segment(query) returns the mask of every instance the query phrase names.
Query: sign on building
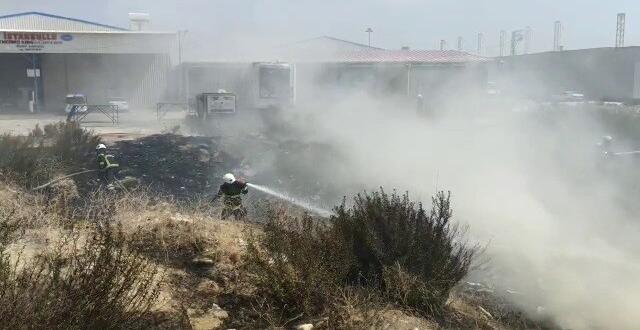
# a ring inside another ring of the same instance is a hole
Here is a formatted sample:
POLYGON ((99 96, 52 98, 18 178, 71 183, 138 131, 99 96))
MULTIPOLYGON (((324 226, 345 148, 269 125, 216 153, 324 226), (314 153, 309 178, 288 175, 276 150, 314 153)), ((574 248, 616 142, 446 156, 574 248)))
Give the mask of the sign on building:
POLYGON ((73 35, 69 34, 61 34, 49 32, 0 32, 0 43, 3 47, 2 48, 12 49, 24 52, 42 52, 73 40, 73 35))
POLYGON ((119 54, 167 54, 172 51, 176 34, 168 33, 101 32, 34 32, 0 31, 0 53, 64 53, 119 54))

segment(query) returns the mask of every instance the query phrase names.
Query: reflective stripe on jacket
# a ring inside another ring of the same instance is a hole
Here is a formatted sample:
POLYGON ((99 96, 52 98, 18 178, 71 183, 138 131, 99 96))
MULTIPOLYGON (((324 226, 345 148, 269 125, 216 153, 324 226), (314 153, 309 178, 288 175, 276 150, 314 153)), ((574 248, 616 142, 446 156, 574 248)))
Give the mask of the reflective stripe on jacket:
POLYGON ((99 168, 105 170, 103 169, 107 169, 116 168, 120 165, 116 163, 113 155, 99 154, 97 158, 99 168))

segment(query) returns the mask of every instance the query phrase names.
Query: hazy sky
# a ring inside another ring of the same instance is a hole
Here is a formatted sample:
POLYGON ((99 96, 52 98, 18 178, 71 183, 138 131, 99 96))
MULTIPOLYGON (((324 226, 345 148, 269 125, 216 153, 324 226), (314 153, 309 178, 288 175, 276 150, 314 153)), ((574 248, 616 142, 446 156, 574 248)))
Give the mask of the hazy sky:
POLYGON ((636 0, 438 0, 263 0, 75 0, 0 0, 0 15, 26 11, 41 11, 127 27, 127 12, 138 11, 151 13, 155 29, 188 29, 191 36, 186 45, 194 49, 219 43, 227 48, 252 43, 278 44, 325 35, 366 43, 367 35, 363 31, 368 27, 374 28, 373 45, 389 48, 397 48, 406 45, 416 48, 438 49, 439 39, 447 39, 450 48, 455 48, 458 36, 463 36, 466 50, 475 50, 477 32, 485 33, 486 54, 495 55, 499 50, 499 31, 503 29, 509 31, 530 26, 533 30, 532 51, 550 50, 553 42, 553 21, 563 21, 563 43, 567 49, 612 46, 615 40, 616 13, 627 12, 626 45, 640 44, 640 31, 636 31, 640 21, 640 1, 636 0))

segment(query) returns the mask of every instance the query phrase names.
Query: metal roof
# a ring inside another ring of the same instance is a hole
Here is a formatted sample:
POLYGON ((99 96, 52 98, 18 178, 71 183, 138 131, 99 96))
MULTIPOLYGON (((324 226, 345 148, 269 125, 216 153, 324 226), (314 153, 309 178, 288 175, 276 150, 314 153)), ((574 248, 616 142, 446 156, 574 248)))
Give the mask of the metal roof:
POLYGON ((370 46, 363 44, 350 41, 328 36, 323 36, 304 40, 282 46, 281 48, 288 49, 305 49, 314 48, 317 50, 325 50, 328 48, 333 50, 352 51, 358 50, 379 49, 383 48, 379 48, 370 46))
POLYGON ((442 51, 436 50, 390 50, 379 48, 331 37, 324 36, 285 45, 269 51, 256 52, 259 56, 247 53, 239 54, 230 54, 213 58, 191 59, 192 65, 200 65, 218 63, 250 63, 255 62, 282 61, 296 63, 373 64, 457 64, 493 61, 492 59, 459 51, 449 50, 442 51))
POLYGON ((388 63, 421 64, 448 64, 478 62, 487 62, 492 60, 489 58, 475 55, 459 51, 447 50, 443 51, 435 50, 396 50, 371 49, 365 50, 342 52, 337 52, 327 56, 320 54, 317 56, 302 57, 296 58, 296 61, 305 62, 345 63, 360 63, 365 64, 388 63))
POLYGON ((345 63, 421 63, 428 64, 451 63, 485 62, 491 59, 459 51, 449 50, 444 51, 434 50, 389 50, 331 37, 325 36, 316 38, 310 39, 280 47, 279 52, 279 58, 295 62, 345 63))
POLYGON ((366 51, 351 52, 339 55, 337 58, 340 62, 359 63, 449 63, 484 62, 490 61, 490 59, 485 57, 475 55, 464 52, 451 50, 446 50, 442 51, 438 50, 364 50, 366 51))
POLYGON ((55 15, 39 12, 26 12, 9 15, 0 16, 0 30, 43 31, 62 31, 85 32, 117 32, 128 31, 128 29, 73 18, 55 15))

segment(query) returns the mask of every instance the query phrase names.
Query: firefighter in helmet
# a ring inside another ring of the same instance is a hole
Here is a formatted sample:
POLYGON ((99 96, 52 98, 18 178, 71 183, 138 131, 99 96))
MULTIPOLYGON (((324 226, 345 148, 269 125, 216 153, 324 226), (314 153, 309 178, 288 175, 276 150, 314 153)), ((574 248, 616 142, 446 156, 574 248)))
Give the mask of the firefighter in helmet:
POLYGON ((247 183, 241 180, 237 180, 233 174, 228 173, 223 176, 224 182, 220 185, 219 190, 213 200, 214 201, 223 196, 223 202, 224 206, 221 217, 225 219, 232 215, 237 220, 241 219, 248 213, 242 204, 242 195, 248 194, 248 188, 247 183))
POLYGON ((115 172, 119 169, 119 165, 116 161, 114 156, 107 153, 107 146, 101 143, 97 145, 96 150, 96 158, 102 181, 106 184, 109 189, 114 188, 112 183, 115 178, 115 172))

